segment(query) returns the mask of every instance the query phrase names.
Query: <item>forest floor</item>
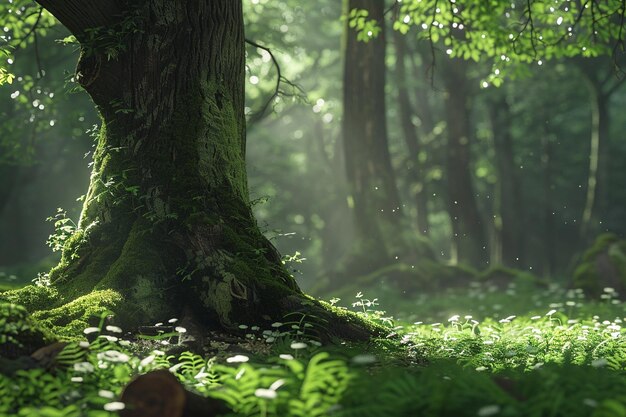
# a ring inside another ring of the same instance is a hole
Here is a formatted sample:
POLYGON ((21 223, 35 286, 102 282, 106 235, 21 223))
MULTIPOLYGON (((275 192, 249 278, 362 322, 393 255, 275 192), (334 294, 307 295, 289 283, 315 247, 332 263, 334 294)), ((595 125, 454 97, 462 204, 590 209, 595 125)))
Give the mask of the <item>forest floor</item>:
POLYGON ((0 376, 0 416, 47 417, 113 417, 125 405, 119 400, 123 389, 134 376, 158 369, 169 369, 188 391, 222 400, 234 411, 226 415, 270 417, 357 416, 361 417, 454 416, 564 416, 626 417, 626 333, 622 327, 626 316, 626 304, 618 300, 616 292, 606 288, 601 302, 586 301, 581 291, 565 289, 556 285, 540 288, 512 283, 503 289, 491 284, 473 283, 468 287, 403 299, 389 290, 376 294, 358 294, 354 300, 331 300, 389 327, 389 336, 360 346, 341 343, 323 345, 309 335, 320 324, 307 317, 289 318, 266 329, 241 324, 242 338, 217 337, 208 344, 205 356, 184 351, 186 330, 173 319, 164 317, 164 323, 173 329, 157 336, 138 338, 106 324, 85 330, 84 341, 69 343, 47 368, 20 369, 10 376, 0 376))

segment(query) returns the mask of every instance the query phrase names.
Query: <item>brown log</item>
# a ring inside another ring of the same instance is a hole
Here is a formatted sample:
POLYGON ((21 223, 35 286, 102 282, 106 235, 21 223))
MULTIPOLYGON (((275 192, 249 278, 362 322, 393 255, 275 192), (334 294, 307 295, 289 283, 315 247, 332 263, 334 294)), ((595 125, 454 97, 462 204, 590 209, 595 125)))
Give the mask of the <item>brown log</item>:
POLYGON ((127 407, 119 413, 121 417, 210 417, 223 414, 229 411, 222 401, 211 398, 203 397, 186 390, 176 377, 166 370, 157 370, 137 377, 126 386, 120 399, 127 407))

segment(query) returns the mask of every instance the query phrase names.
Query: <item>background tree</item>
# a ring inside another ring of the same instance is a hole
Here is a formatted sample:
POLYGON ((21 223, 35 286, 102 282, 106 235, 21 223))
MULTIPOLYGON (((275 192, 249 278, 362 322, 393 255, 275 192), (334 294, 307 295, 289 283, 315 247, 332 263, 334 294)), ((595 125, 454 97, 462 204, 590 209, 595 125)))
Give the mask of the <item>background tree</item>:
POLYGON ((357 261, 349 261, 348 266, 354 268, 360 265, 364 272, 378 268, 388 263, 394 254, 391 240, 401 228, 402 216, 401 204, 389 153, 387 134, 385 88, 386 73, 385 64, 386 44, 384 17, 384 2, 375 0, 350 0, 345 2, 347 12, 357 9, 367 10, 367 17, 378 24, 370 30, 356 32, 350 20, 346 20, 343 90, 343 118, 342 122, 345 165, 350 189, 350 205, 353 209, 357 241, 354 255, 357 261))

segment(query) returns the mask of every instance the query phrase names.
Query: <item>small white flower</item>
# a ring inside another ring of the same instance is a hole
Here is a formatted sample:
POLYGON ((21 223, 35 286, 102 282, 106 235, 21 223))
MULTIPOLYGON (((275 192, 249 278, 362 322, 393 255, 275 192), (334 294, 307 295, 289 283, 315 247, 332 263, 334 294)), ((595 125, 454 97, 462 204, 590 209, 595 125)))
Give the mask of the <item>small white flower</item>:
POLYGON ((83 331, 84 334, 91 334, 97 332, 98 332, 101 330, 97 327, 87 327, 89 328, 85 328, 83 331))
POLYGON ((598 404, 596 400, 588 398, 587 398, 583 400, 583 404, 593 408, 597 407, 598 404))
POLYGON ((83 377, 72 377, 71 380, 73 382, 83 382, 83 377))
POLYGON ((499 413, 500 411, 500 406, 498 405, 488 405, 483 407, 482 407, 478 410, 477 415, 481 417, 485 417, 495 415, 499 413))
POLYGON ((95 369, 94 367, 91 363, 87 362, 78 362, 73 365, 73 367, 74 371, 79 372, 89 373, 94 371, 95 369))
POLYGON ((150 355, 140 361, 140 366, 144 367, 148 365, 154 361, 155 359, 155 355, 150 355))
POLYGON ((115 333, 122 333, 122 329, 120 327, 111 325, 107 325, 106 328, 107 331, 115 333))
POLYGON ((249 357, 248 357, 244 355, 235 355, 235 356, 227 358, 226 361, 228 363, 244 363, 249 361, 249 357))
POLYGON ((182 362, 177 364, 176 364, 169 368, 169 372, 174 373, 180 368, 181 368, 183 364, 182 362))
POLYGON ((274 382, 274 384, 273 382, 269 388, 270 390, 275 391, 285 384, 286 381, 283 379, 279 379, 274 382))
POLYGON ((112 391, 106 390, 99 390, 98 395, 101 397, 110 399, 114 398, 114 394, 112 391))
POLYGON ((547 314, 546 312, 546 316, 548 316, 548 317, 553 315, 553 314, 557 312, 557 310, 553 309, 551 309, 547 314))
POLYGON ((117 362, 129 362, 129 356, 121 352, 113 350, 108 350, 98 353, 97 356, 98 360, 102 361, 117 362))
POLYGON ((360 354, 362 355, 357 355, 352 358, 352 362, 356 364, 363 365, 371 364, 376 362, 377 360, 375 356, 371 354, 360 354))
POLYGON ((294 342, 290 344, 291 349, 298 350, 307 348, 308 346, 306 343, 302 342, 294 342))
POLYGON ((124 409, 125 408, 125 404, 121 402, 111 402, 104 405, 104 410, 109 411, 119 411, 124 409))
POLYGON ((179 320, 176 318, 171 318, 173 319, 169 319, 168 322, 169 323, 171 323, 172 324, 177 322, 179 320))
POLYGON ((79 347, 83 348, 87 348, 89 347, 89 343, 85 341, 81 341, 80 343, 79 341, 79 347))
POLYGON ((600 358, 591 362, 591 365, 596 368, 603 367, 607 365, 608 361, 604 358, 600 358))
POLYGON ((255 390, 255 396, 256 396, 260 398, 270 399, 274 399, 277 397, 277 393, 270 389, 266 389, 260 388, 255 390))
POLYGON ((292 360, 295 358, 292 355, 288 354, 281 354, 278 356, 282 359, 287 360, 292 360))
POLYGON ((179 326, 175 328, 175 331, 179 333, 186 333, 187 331, 187 329, 183 327, 179 326))
POLYGON ((202 379, 208 377, 210 374, 206 372, 205 373, 206 367, 202 367, 198 373, 194 376, 194 379, 202 379))

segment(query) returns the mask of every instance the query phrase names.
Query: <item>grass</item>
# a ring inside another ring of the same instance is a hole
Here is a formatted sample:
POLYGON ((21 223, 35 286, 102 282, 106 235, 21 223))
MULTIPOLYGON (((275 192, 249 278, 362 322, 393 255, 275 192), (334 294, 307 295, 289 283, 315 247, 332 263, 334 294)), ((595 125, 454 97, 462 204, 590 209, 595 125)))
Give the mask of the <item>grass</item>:
POLYGON ((379 289, 381 302, 359 294, 351 308, 389 327, 389 337, 364 345, 322 345, 306 337, 308 324, 304 322, 287 323, 264 330, 245 323, 240 327, 245 334, 243 343, 211 342, 209 352, 203 356, 171 349, 186 333, 180 328, 166 338, 136 339, 113 328, 92 330, 91 341, 67 345, 52 370, 34 369, 18 371, 10 377, 0 375, 0 416, 81 417, 115 416, 122 388, 135 375, 162 368, 170 369, 189 390, 226 401, 238 416, 341 416, 379 417, 398 416, 513 416, 613 417, 626 416, 626 334, 622 328, 626 315, 626 305, 608 288, 600 302, 586 301, 580 291, 564 289, 555 285, 540 289, 518 284, 500 288, 493 285, 476 283, 465 289, 457 288, 438 295, 419 296, 413 299, 401 299, 388 289, 379 289), (381 311, 387 304, 394 306, 394 317, 381 311))

